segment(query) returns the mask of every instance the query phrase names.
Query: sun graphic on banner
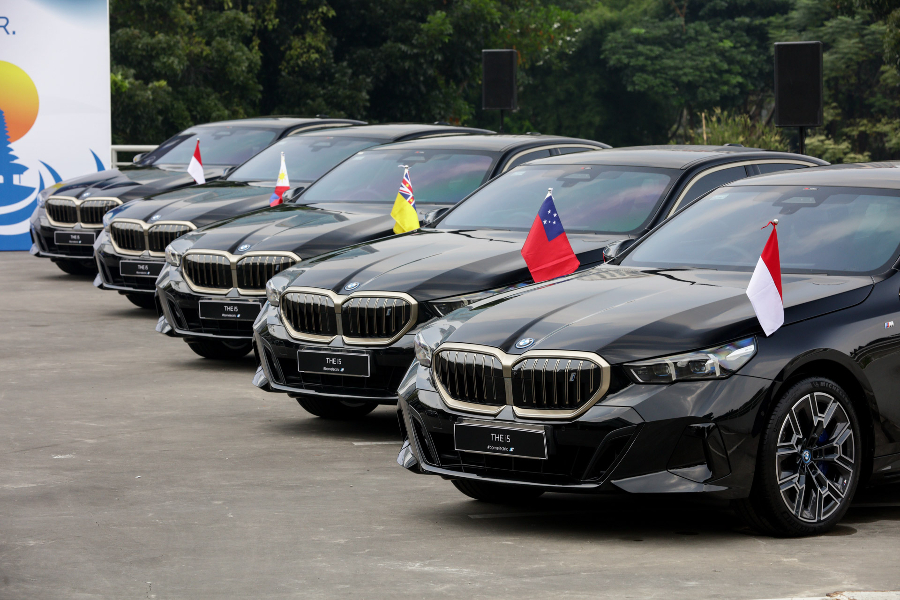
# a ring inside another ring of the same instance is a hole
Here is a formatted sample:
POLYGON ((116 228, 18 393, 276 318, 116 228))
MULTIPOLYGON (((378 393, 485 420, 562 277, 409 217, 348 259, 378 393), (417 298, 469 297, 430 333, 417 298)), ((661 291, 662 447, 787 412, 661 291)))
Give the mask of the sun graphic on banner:
POLYGON ((24 136, 32 127, 37 117, 39 106, 39 100, 37 90, 33 82, 26 72, 12 63, 0 61, 0 108, 4 115, 9 136, 9 142, 14 142, 24 136))

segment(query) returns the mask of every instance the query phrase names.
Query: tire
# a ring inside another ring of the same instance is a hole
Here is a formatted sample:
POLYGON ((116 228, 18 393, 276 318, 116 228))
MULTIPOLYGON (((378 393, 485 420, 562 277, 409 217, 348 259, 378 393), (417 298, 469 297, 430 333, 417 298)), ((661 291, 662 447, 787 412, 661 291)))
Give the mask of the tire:
POLYGON ((97 273, 96 265, 92 262, 72 260, 63 260, 54 261, 57 267, 69 275, 82 276, 93 275, 97 273))
POLYGON ((149 294, 129 293, 130 294, 125 294, 126 298, 134 305, 143 309, 155 309, 156 307, 153 294, 149 294))
POLYGON ((736 510, 752 528, 769 535, 791 537, 823 534, 833 528, 841 519, 848 509, 859 482, 863 463, 862 448, 862 431, 852 403, 844 390, 834 382, 826 378, 812 377, 798 382, 782 395, 768 419, 761 438, 754 481, 749 498, 736 501, 736 510))
POLYGON ((535 499, 543 494, 543 490, 533 488, 529 486, 507 485, 490 482, 486 482, 475 480, 464 480, 456 479, 451 482, 460 492, 476 500, 499 504, 517 504, 535 499))
POLYGON ((234 360, 239 359, 247 355, 252 349, 252 341, 240 341, 228 342, 219 340, 207 339, 191 339, 185 341, 195 353, 204 358, 216 360, 234 360))
POLYGON ((312 398, 297 398, 298 404, 308 412, 314 415, 325 419, 342 420, 351 420, 361 418, 369 414, 377 407, 377 403, 369 402, 354 402, 347 400, 331 400, 312 398))

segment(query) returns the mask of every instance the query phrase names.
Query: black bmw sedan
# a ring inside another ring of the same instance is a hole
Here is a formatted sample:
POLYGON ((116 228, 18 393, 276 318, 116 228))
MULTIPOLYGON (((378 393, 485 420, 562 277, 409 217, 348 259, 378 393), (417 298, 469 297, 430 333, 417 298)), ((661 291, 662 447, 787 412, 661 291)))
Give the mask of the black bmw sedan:
POLYGON ((291 187, 281 198, 288 201, 329 170, 358 151, 377 145, 432 136, 492 133, 486 130, 431 124, 392 124, 297 131, 272 144, 218 181, 154 195, 140 202, 134 202, 105 214, 103 230, 94 244, 98 271, 94 284, 102 289, 117 291, 142 308, 154 308, 155 281, 163 266, 165 249, 172 240, 199 227, 269 206, 283 154, 291 187))
POLYGON ((415 344, 418 359, 401 384, 400 405, 406 441, 397 461, 411 471, 448 477, 461 492, 474 498, 500 502, 552 492, 704 493, 730 499, 756 529, 781 536, 823 533, 841 519, 859 485, 888 476, 900 467, 900 402, 897 392, 900 370, 900 273, 900 163, 816 168, 758 177, 717 189, 684 209, 617 258, 614 266, 602 266, 549 283, 507 293, 454 312, 420 332, 415 344), (745 291, 771 231, 760 228, 777 218, 784 325, 766 337, 745 291))
POLYGON ((186 171, 199 138, 206 181, 219 179, 227 170, 242 163, 262 150, 275 140, 297 132, 359 124, 364 122, 345 119, 276 117, 263 117, 196 125, 168 139, 151 152, 136 157, 132 166, 111 169, 61 182, 45 189, 38 195, 38 205, 31 219, 32 255, 51 259, 62 270, 71 274, 87 274, 97 271, 93 256, 93 246, 105 213, 129 201, 162 192, 194 185, 194 180, 186 171))
POLYGON ((548 188, 552 188, 556 207, 582 268, 602 262, 609 245, 626 246, 692 199, 724 183, 761 172, 812 166, 821 162, 804 156, 733 147, 668 147, 607 150, 551 157, 526 164, 484 186, 435 223, 414 233, 349 247, 313 259, 271 281, 268 314, 255 326, 255 339, 261 360, 255 383, 264 389, 289 393, 308 411, 323 417, 347 418, 365 415, 379 404, 394 404, 400 380, 414 358, 413 339, 418 330, 425 324, 456 309, 507 289, 533 282, 520 251, 548 188))
POLYGON ((532 157, 606 147, 598 142, 551 136, 472 135, 429 138, 374 147, 358 152, 287 203, 216 223, 172 241, 166 251, 167 264, 156 283, 160 314, 157 331, 182 338, 201 356, 212 358, 232 358, 246 355, 252 348, 252 325, 266 299, 266 281, 299 262, 339 248, 391 235, 395 223, 390 214, 404 175, 403 165, 408 167, 420 222, 430 222, 437 213, 454 205, 488 180, 532 157))

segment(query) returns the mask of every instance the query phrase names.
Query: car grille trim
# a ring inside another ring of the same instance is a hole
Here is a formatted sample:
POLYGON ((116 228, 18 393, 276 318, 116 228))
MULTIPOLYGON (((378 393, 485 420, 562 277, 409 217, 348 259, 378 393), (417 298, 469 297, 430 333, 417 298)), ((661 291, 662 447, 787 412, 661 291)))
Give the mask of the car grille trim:
POLYGON ((265 285, 269 278, 302 261, 295 253, 283 251, 260 251, 237 255, 225 251, 192 249, 186 252, 182 260, 182 265, 179 270, 191 289, 199 293, 223 295, 235 289, 242 295, 251 296, 265 296, 265 285), (202 279, 214 263, 220 270, 213 279, 202 279), (205 271, 197 265, 204 265, 205 271))
POLYGON ((179 237, 197 228, 193 223, 186 221, 162 221, 150 224, 140 220, 123 218, 113 220, 109 226, 110 236, 113 246, 117 253, 127 255, 139 255, 149 251, 150 256, 165 257, 165 247, 179 237))
POLYGON ((102 228, 102 219, 104 214, 113 208, 122 204, 121 199, 108 197, 95 197, 82 199, 66 196, 50 196, 45 203, 45 209, 49 222, 56 227, 70 228, 80 224, 84 228, 93 229, 102 228))
POLYGON ((518 417, 549 419, 570 419, 581 415, 603 397, 609 389, 611 377, 609 364, 596 354, 577 351, 545 350, 532 350, 520 355, 510 355, 498 349, 484 346, 451 343, 442 345, 435 351, 432 363, 432 376, 441 397, 450 408, 482 414, 498 414, 507 404, 518 417), (489 360, 491 370, 500 365, 504 386, 493 384, 497 396, 492 398, 485 390, 492 380, 485 377, 481 364, 486 366, 489 360))
POLYGON ((195 253, 185 255, 182 259, 182 274, 192 289, 203 292, 219 294, 228 292, 233 286, 233 275, 230 261, 227 257, 217 254, 195 253))
POLYGON ((265 283, 275 275, 292 266, 298 262, 293 257, 286 255, 265 254, 261 255, 242 256, 237 259, 236 266, 236 280, 235 287, 242 291, 265 292, 265 283))
POLYGON ((280 302, 280 309, 287 331, 292 337, 329 342, 338 334, 338 321, 333 300, 328 295, 302 292, 290 292, 283 295, 280 302))

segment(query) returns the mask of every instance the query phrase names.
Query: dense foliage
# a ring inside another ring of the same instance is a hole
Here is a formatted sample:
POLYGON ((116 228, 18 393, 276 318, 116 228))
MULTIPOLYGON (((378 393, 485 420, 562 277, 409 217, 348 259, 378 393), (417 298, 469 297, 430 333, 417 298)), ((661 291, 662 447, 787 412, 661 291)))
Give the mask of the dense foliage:
POLYGON ((373 122, 438 120, 497 128, 498 114, 481 110, 481 48, 515 48, 520 52, 519 110, 507 119, 508 130, 534 130, 587 137, 617 145, 663 143, 741 143, 779 149, 795 144, 795 131, 777 131, 772 124, 773 42, 820 39, 825 46, 826 124, 810 137, 809 151, 835 162, 900 157, 900 73, 900 0, 111 0, 113 128, 115 143, 155 143, 192 123, 262 114, 326 114, 359 118, 373 122))

